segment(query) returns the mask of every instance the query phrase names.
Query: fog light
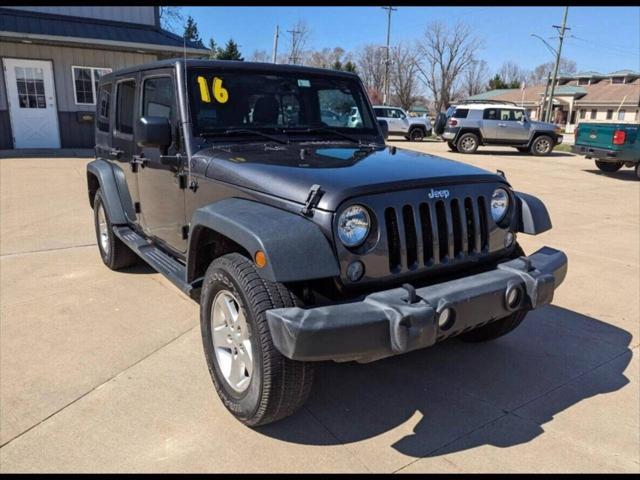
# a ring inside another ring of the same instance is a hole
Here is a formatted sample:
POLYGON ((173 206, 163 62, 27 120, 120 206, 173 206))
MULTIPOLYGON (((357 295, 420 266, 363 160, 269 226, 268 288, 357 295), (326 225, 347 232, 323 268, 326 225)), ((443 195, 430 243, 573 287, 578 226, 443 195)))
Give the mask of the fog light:
POLYGON ((355 282, 361 279, 364 273, 364 265, 359 261, 354 261, 348 266, 347 271, 347 276, 350 281, 355 282))
POLYGON ((514 235, 512 232, 507 232, 507 233, 504 240, 504 244, 506 248, 510 247, 513 244, 515 236, 514 235))
POLYGON ((452 325, 454 321, 454 312, 452 308, 446 307, 439 313, 438 318, 438 326, 441 330, 445 330, 449 329, 452 325))
POLYGON ((507 307, 512 310, 518 307, 521 301, 522 293, 521 289, 517 286, 508 288, 505 296, 506 300, 507 307))

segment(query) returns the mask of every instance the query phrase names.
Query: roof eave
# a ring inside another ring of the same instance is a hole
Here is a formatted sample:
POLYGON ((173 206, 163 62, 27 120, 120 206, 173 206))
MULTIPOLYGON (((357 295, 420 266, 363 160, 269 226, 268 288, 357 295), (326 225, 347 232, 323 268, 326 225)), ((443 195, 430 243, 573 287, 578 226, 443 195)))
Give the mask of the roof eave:
POLYGON ((39 41, 43 41, 61 44, 90 46, 93 47, 106 47, 122 49, 123 48, 133 50, 143 50, 155 53, 165 53, 169 52, 178 53, 186 53, 203 55, 208 53, 207 49, 201 49, 189 47, 185 48, 181 46, 173 46, 143 43, 88 38, 84 37, 72 37, 52 35, 22 33, 7 31, 0 31, 0 37, 10 39, 24 43, 24 40, 39 41))

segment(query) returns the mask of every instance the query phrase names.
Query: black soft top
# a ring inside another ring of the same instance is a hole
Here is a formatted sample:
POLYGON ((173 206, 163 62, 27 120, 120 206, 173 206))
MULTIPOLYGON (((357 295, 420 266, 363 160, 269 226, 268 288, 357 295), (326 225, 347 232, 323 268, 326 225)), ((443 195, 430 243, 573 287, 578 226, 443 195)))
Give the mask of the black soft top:
POLYGON ((263 72, 298 73, 302 75, 307 74, 339 76, 350 78, 359 78, 355 73, 318 68, 294 65, 252 62, 224 60, 207 60, 176 58, 169 59, 158 61, 118 70, 101 77, 101 81, 111 81, 115 78, 143 71, 166 67, 174 67, 179 63, 186 64, 187 68, 215 68, 221 70, 225 70, 263 72))

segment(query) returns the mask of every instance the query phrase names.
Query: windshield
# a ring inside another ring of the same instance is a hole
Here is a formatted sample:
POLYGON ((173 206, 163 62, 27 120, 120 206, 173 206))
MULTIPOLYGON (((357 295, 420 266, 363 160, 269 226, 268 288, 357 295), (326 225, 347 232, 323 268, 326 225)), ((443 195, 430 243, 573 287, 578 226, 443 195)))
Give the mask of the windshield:
POLYGON ((312 127, 314 135, 326 135, 331 130, 352 134, 377 134, 377 126, 369 111, 360 83, 355 79, 329 75, 310 75, 299 73, 268 73, 245 71, 223 71, 207 68, 189 69, 188 78, 190 104, 194 135, 206 136, 223 135, 230 130, 243 134, 251 135, 252 131, 266 133, 295 133, 296 129, 310 134, 312 127), (316 129, 328 126, 328 130, 316 129))

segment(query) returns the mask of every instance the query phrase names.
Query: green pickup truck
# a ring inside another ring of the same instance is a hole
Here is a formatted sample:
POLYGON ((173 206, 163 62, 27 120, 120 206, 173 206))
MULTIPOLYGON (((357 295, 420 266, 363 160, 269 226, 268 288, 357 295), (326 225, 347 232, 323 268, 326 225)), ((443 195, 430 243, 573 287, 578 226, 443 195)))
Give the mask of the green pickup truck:
POLYGON ((588 159, 594 158, 597 168, 604 172, 615 172, 623 166, 635 168, 636 175, 640 180, 640 139, 638 133, 640 128, 640 124, 604 123, 585 123, 578 126, 575 132, 575 143, 572 149, 574 153, 582 154, 588 159))

